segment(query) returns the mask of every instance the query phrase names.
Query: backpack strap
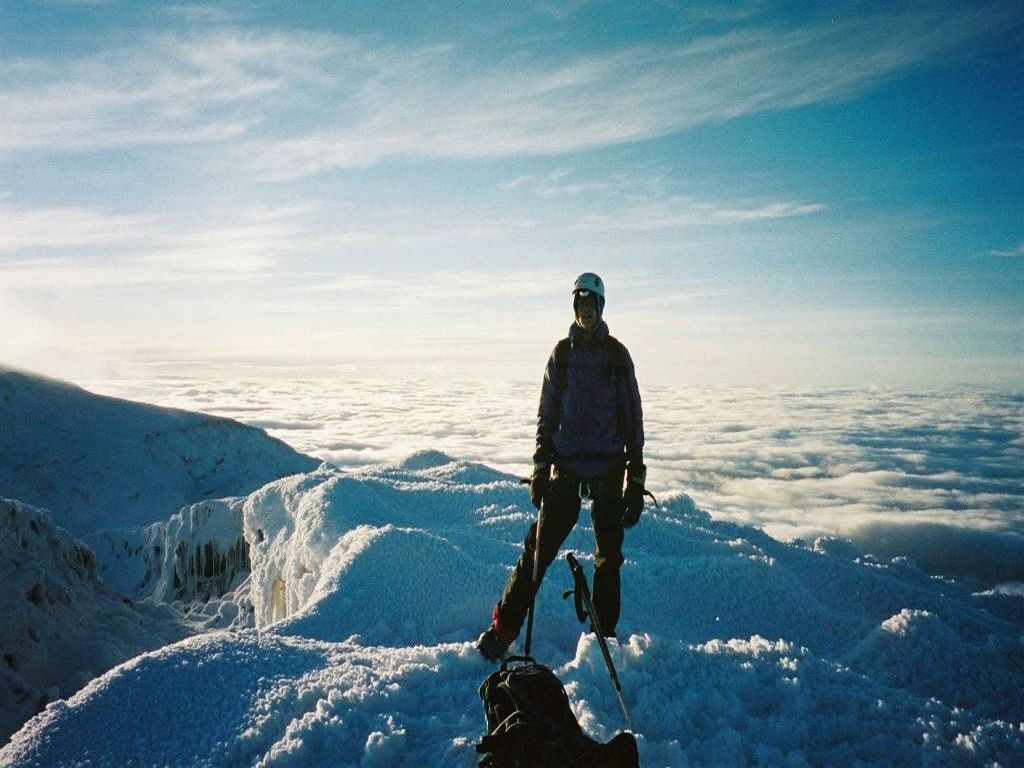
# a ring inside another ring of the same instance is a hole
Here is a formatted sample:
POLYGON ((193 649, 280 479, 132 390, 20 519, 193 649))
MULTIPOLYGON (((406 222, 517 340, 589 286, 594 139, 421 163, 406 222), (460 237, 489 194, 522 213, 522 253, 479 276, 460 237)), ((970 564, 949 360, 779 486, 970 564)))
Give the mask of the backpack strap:
POLYGON ((559 396, 564 392, 567 386, 568 378, 568 367, 572 343, 570 337, 565 337, 558 342, 555 349, 555 358, 557 374, 556 385, 559 396))
POLYGON ((502 662, 500 669, 503 672, 509 670, 513 664, 518 664, 521 666, 537 665, 533 657, 526 655, 508 655, 502 662))
POLYGON ((624 381, 627 367, 626 364, 626 351, 624 345, 614 337, 609 335, 606 342, 612 367, 618 381, 624 381))
POLYGON ((620 404, 622 393, 627 387, 627 353, 624 345, 614 337, 609 335, 606 341, 609 357, 613 372, 616 392, 616 417, 620 433, 624 440, 628 440, 627 429, 627 417, 620 404))

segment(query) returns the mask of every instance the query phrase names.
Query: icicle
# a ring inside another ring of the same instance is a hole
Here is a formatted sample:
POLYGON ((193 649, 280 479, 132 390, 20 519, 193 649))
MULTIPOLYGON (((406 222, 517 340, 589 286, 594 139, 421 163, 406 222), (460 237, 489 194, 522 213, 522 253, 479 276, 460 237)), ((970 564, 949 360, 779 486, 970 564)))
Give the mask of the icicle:
POLYGON ((287 615, 286 606, 285 581, 278 575, 272 584, 271 605, 271 620, 275 622, 282 619, 287 615))

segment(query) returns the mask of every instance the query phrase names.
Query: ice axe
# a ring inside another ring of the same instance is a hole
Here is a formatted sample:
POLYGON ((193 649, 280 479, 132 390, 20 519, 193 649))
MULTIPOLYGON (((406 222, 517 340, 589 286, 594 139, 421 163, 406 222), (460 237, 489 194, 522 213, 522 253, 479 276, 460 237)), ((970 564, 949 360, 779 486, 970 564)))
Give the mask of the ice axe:
POLYGON ((566 557, 574 579, 574 589, 566 590, 563 594, 563 600, 573 595, 577 615, 581 623, 586 621, 589 616, 593 630, 597 636, 598 642, 616 692, 619 703, 630 731, 636 732, 622 695, 621 685, 610 655, 605 637, 595 610, 593 604, 586 577, 582 568, 572 552, 568 552, 566 557))

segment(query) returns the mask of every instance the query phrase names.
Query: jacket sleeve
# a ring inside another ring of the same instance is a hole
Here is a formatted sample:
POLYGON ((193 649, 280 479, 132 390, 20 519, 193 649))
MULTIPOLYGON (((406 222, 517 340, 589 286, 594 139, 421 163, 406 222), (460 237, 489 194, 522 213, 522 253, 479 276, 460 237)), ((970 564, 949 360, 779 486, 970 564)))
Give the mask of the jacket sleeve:
POLYGON ((627 462, 643 464, 643 452, 645 440, 641 399, 633 362, 624 345, 622 349, 625 365, 625 386, 622 394, 624 401, 621 406, 626 416, 625 422, 626 426, 625 442, 627 462))
POLYGON ((535 464, 553 464, 554 456, 552 437, 557 428, 560 414, 560 396, 557 385, 557 345, 549 357, 544 374, 538 412, 535 452, 533 458, 535 464))

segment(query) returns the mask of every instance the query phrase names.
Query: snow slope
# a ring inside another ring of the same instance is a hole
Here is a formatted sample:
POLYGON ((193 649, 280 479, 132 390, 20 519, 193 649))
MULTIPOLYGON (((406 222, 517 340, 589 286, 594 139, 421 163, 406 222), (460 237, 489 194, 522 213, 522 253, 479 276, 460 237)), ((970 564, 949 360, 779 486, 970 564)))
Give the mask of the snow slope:
POLYGON ((258 429, 223 418, 137 403, 96 395, 70 384, 0 367, 0 434, 4 435, 0 456, 0 497, 12 498, 48 510, 56 523, 79 537, 103 529, 146 526, 166 519, 185 505, 207 499, 244 495, 279 477, 313 469, 319 461, 303 455, 258 429))
POLYGON ((181 639, 193 632, 178 613, 166 606, 150 602, 136 604, 104 586, 96 575, 94 554, 65 531, 56 526, 45 512, 14 501, 0 500, 0 616, 0 645, 4 658, 0 670, 0 733, 5 739, 47 702, 70 695, 96 675, 141 653, 181 639))
MULTIPOLYGON (((516 478, 431 451, 397 464, 346 472, 324 466, 306 475, 280 479, 250 494, 242 507, 253 570, 250 585, 258 629, 205 634, 141 656, 106 673, 68 700, 51 704, 0 750, 3 765, 268 765, 475 765, 474 743, 484 728, 476 687, 491 669, 471 647, 516 556, 533 510, 516 478)), ((879 562, 832 538, 801 545, 779 543, 756 529, 714 521, 678 492, 627 534, 620 642, 614 652, 639 739, 643 765, 1021 764, 1024 760, 1024 626, 985 610, 986 600, 956 583, 927 577, 907 561, 879 562)), ((534 654, 560 674, 587 732, 606 740, 622 726, 622 717, 594 641, 583 634, 560 590, 572 584, 566 565, 554 563, 539 597, 534 654)), ((566 543, 586 560, 592 541, 586 513, 566 543)))

